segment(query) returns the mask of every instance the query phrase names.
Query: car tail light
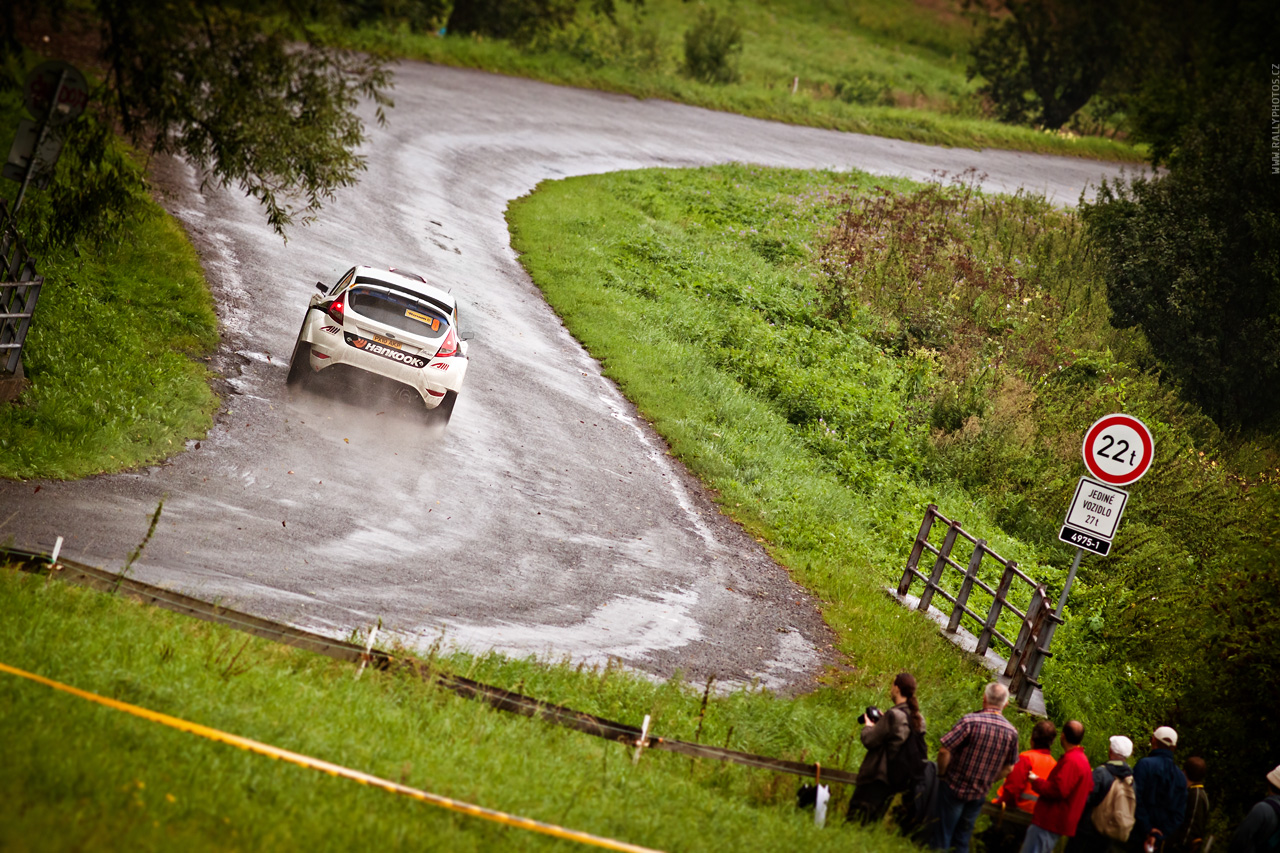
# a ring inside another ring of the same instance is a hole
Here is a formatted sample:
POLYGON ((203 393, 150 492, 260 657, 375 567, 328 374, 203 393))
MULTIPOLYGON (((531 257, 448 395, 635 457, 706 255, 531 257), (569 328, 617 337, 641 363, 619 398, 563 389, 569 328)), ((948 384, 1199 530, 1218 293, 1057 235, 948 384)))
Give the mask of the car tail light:
POLYGON ((343 324, 345 305, 341 297, 332 302, 326 310, 326 313, 339 325, 343 324))
POLYGON ((448 357, 457 355, 458 345, 458 339, 455 328, 451 325, 435 357, 448 357))

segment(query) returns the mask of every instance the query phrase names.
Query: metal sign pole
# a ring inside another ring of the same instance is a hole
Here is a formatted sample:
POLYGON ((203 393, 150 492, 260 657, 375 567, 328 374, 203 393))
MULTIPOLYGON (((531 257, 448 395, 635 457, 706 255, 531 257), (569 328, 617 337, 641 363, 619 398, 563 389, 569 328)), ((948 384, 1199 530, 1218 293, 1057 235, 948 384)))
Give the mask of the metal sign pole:
MULTIPOLYGON (((1084 551, 1083 549, 1077 547, 1075 556, 1067 578, 1055 613, 1055 617, 1060 620, 1064 611, 1070 589, 1078 570, 1084 551)), ((1052 636, 1053 626, 1057 623, 1051 623, 1050 630, 1050 637, 1052 636)))
POLYGON ((28 163, 28 167, 13 207, 13 215, 16 216, 35 171, 39 153, 51 126, 51 121, 56 110, 69 72, 65 67, 61 73, 42 126, 32 155, 28 163))

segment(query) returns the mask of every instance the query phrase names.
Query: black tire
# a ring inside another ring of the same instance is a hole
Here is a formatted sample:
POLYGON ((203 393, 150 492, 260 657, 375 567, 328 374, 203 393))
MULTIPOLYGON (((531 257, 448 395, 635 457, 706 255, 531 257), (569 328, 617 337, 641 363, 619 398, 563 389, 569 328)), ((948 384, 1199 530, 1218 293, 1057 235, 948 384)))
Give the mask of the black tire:
POLYGON ((443 426, 449 423, 457 397, 457 392, 451 390, 446 392, 443 400, 435 409, 431 410, 432 421, 443 426))
POLYGON ((311 344, 302 340, 302 330, 300 329, 290 361, 290 365, 286 380, 286 384, 291 387, 304 388, 308 385, 313 377, 314 373, 310 365, 311 344))

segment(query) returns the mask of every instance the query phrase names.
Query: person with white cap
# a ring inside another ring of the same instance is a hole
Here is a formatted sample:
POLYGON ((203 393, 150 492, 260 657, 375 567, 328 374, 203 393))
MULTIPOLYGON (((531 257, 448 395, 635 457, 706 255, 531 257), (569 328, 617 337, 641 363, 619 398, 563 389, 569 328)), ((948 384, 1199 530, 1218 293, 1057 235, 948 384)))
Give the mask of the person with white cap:
POLYGON ((1133 770, 1127 763, 1133 752, 1133 743, 1127 736, 1115 735, 1109 738, 1108 762, 1095 767, 1092 774, 1093 788, 1077 826, 1075 834, 1066 847, 1067 853, 1106 853, 1114 848, 1118 850, 1122 842, 1102 834, 1096 827, 1092 819, 1094 810, 1106 797, 1111 787, 1118 780, 1128 780, 1120 784, 1132 785, 1133 770))
POLYGON ((1254 805, 1233 835, 1229 844, 1228 853, 1263 853, 1280 849, 1280 765, 1267 774, 1268 796, 1254 805))
POLYGON ((1187 779, 1176 763, 1173 753, 1178 741, 1177 731, 1168 726, 1160 726, 1154 730, 1150 740, 1151 753, 1135 765, 1133 776, 1136 796, 1135 823, 1128 842, 1130 850, 1148 853, 1159 853, 1165 843, 1181 826, 1184 820, 1187 795, 1187 779))

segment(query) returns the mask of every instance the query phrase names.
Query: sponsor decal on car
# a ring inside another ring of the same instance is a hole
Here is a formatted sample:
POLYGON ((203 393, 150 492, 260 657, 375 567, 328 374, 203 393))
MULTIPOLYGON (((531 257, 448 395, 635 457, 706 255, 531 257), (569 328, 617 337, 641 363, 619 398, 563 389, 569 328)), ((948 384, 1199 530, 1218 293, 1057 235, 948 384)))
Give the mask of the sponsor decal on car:
POLYGON ((422 368, 428 363, 427 359, 395 349, 374 341, 348 334, 346 338, 347 343, 353 347, 415 368, 422 368))
POLYGON ((322 331, 332 334, 336 335, 340 332, 340 328, 336 326, 327 325, 321 327, 322 331))
POLYGON ((405 316, 419 321, 431 327, 432 331, 439 331, 440 325, 440 320, 425 314, 408 309, 406 309, 405 316))
POLYGON ((449 368, 449 364, 445 362, 437 362, 430 365, 433 368, 447 371, 449 368))

